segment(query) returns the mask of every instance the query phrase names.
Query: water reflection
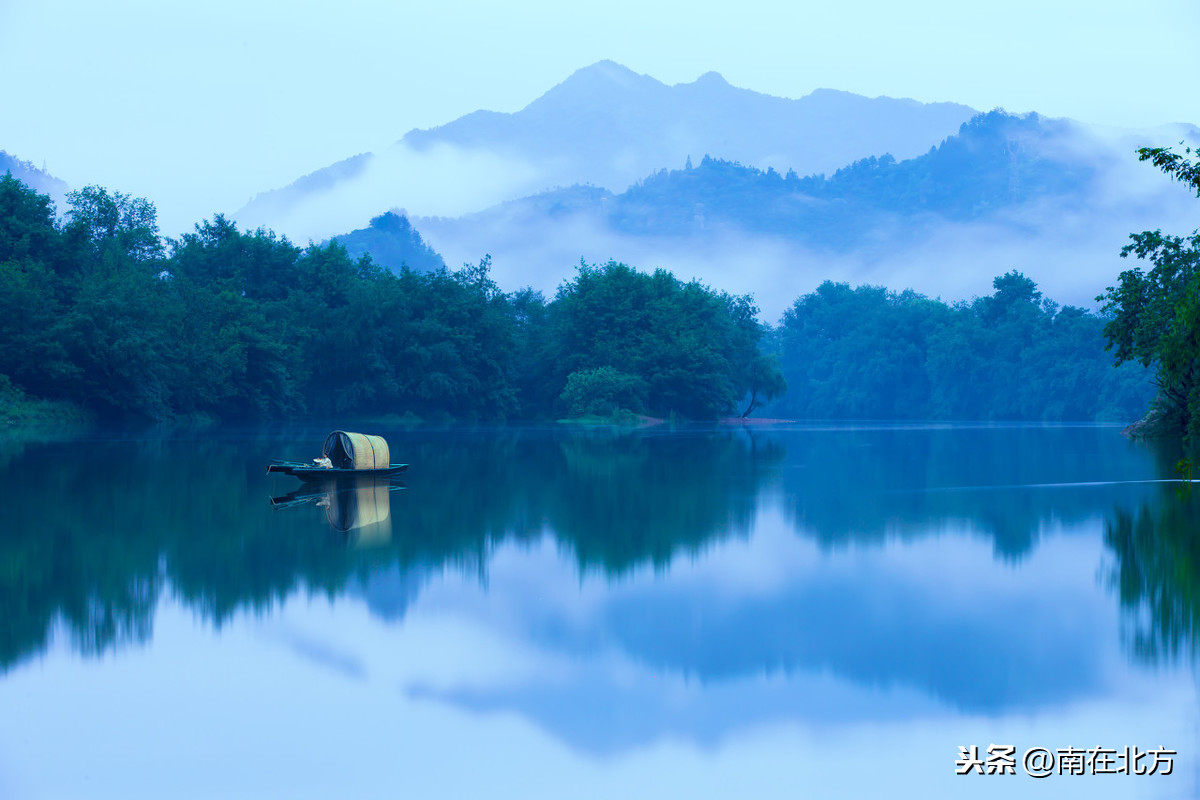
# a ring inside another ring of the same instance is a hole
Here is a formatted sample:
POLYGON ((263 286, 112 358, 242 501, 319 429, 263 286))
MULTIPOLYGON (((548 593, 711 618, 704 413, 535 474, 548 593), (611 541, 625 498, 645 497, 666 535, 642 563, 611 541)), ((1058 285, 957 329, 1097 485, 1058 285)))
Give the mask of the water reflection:
POLYGON ((323 502, 328 522, 370 548, 347 548, 339 538, 322 535, 311 516, 278 512, 264 500, 291 486, 262 478, 262 465, 280 456, 287 443, 312 437, 291 431, 286 437, 104 439, 29 445, 0 472, 13 501, 8 525, 0 529, 0 611, 7 621, 0 633, 0 671, 45 648, 51 630, 59 621, 85 655, 148 639, 155 602, 166 588, 218 627, 243 608, 264 614, 300 588, 334 597, 381 574, 453 567, 484 574, 489 552, 501 541, 533 542, 551 530, 585 569, 595 566, 615 575, 645 562, 665 566, 677 553, 697 553, 710 542, 747 533, 760 487, 776 469, 784 451, 776 444, 761 445, 734 431, 660 436, 604 432, 554 433, 503 430, 483 433, 389 433, 414 467, 405 493, 384 492, 377 486, 335 487, 292 500, 323 502), (393 518, 402 519, 403 536, 386 533, 393 518))
MULTIPOLYGON (((674 564, 668 579, 646 576, 578 594, 552 580, 530 585, 531 560, 507 552, 493 572, 486 596, 435 591, 438 609, 534 650, 552 669, 533 671, 526 679, 470 680, 455 684, 435 675, 417 692, 477 712, 517 712, 576 746, 600 752, 620 751, 670 735, 717 745, 730 730, 791 720, 808 722, 910 720, 954 711, 990 715, 1046 712, 1105 695, 1122 660, 1115 634, 1116 610, 1096 585, 1097 541, 1082 552, 1065 536, 1043 544, 1020 571, 999 569, 985 544, 965 538, 938 538, 822 553, 812 543, 760 528, 752 542, 727 541, 696 564, 674 564)), ((483 637, 470 648, 490 653, 496 648, 483 637)))
POLYGON ((1116 509, 1105 525, 1105 541, 1117 559, 1111 575, 1125 613, 1123 633, 1130 650, 1136 657, 1152 662, 1195 658, 1200 641, 1200 495, 1194 487, 1162 486, 1157 497, 1131 510, 1116 509))
MULTIPOLYGON (((262 465, 303 434, 222 441, 199 438, 95 441, 30 445, 0 473, 16 500, 11 525, 0 531, 0 670, 42 650, 58 621, 85 655, 150 638, 157 599, 167 590, 217 628, 243 609, 266 614, 294 593, 359 594, 380 618, 399 622, 433 577, 456 572, 484 588, 472 615, 490 620, 489 578, 496 551, 537 547, 548 539, 575 564, 571 575, 553 561, 519 581, 494 624, 548 652, 587 655, 610 646, 645 669, 713 682, 740 681, 765 673, 830 674, 855 686, 919 695, 966 710, 1036 709, 1088 695, 1104 680, 1098 650, 1112 636, 1103 613, 1076 614, 1061 598, 1088 591, 1096 576, 1086 544, 1046 544, 1046 531, 1104 523, 1105 540, 1118 558, 1121 602, 1152 619, 1134 635, 1138 652, 1176 651, 1195 642, 1194 580, 1178 564, 1194 564, 1194 506, 1164 503, 1164 487, 1131 482, 1171 474, 1160 457, 1131 445, 1109 429, 834 428, 777 432, 705 431, 650 433, 516 431, 388 433, 412 469, 404 492, 373 481, 302 487, 263 480, 262 465), (606 587, 585 616, 545 598, 554 580, 573 586, 594 573, 606 587), (1085 554, 1069 588, 1054 559, 1069 563, 1085 554)), ((481 709, 533 699, 463 690, 455 700, 481 709)), ((762 706, 799 709, 798 700, 774 697, 762 706)))
POLYGON ((924 537, 964 525, 990 540, 998 557, 1015 563, 1030 553, 1045 525, 1057 523, 1077 523, 1103 514, 1113 503, 1123 507, 1137 502, 1146 489, 1132 481, 1169 476, 1144 448, 1121 437, 1116 430, 1077 427, 984 426, 974 427, 932 426, 890 427, 801 431, 788 439, 789 470, 785 473, 787 509, 796 528, 830 547, 924 537))
POLYGON ((347 542, 360 547, 385 545, 391 538, 392 530, 390 507, 391 493, 405 487, 402 483, 379 478, 343 476, 319 481, 307 482, 288 494, 271 498, 271 505, 277 509, 292 508, 311 504, 324 510, 326 519, 331 529, 345 536, 347 542))

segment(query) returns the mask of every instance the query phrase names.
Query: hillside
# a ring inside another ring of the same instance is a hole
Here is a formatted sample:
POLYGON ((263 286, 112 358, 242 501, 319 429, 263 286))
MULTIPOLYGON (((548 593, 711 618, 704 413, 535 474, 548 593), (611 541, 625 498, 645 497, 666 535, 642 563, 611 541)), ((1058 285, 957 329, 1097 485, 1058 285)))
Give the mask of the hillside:
POLYGON ((334 237, 336 241, 343 245, 355 261, 369 252, 375 262, 394 271, 398 271, 405 266, 417 272, 429 272, 446 266, 441 256, 425 243, 417 230, 413 228, 405 216, 392 212, 387 212, 372 219, 368 227, 334 237))
POLYGON ((491 253, 498 281, 509 287, 527 284, 551 292, 581 259, 603 262, 611 257, 648 267, 666 267, 685 277, 695 276, 731 292, 753 292, 770 318, 783 311, 780 298, 810 291, 824 279, 908 285, 930 294, 967 299, 987 292, 990 278, 1017 267, 1068 303, 1088 304, 1123 268, 1117 254, 1129 232, 1185 219, 1192 209, 1184 191, 1155 182, 1131 154, 1144 135, 1127 132, 1109 137, 1071 121, 993 111, 975 116, 938 144, 916 157, 900 161, 888 155, 861 159, 829 175, 805 176, 706 156, 685 169, 660 170, 622 192, 578 186, 544 192, 461 217, 413 217, 429 244, 457 263, 491 253))
POLYGON ((732 86, 710 71, 693 82, 669 86, 607 60, 579 70, 516 113, 477 111, 436 128, 410 131, 384 153, 358 155, 309 174, 285 187, 260 194, 234 215, 245 227, 269 226, 297 239, 321 238, 357 225, 383 208, 404 207, 417 213, 455 216, 556 187, 584 183, 619 192, 650 174, 706 155, 764 169, 793 170, 801 175, 829 173, 856 160, 887 153, 901 160, 918 155, 951 134, 975 112, 968 107, 951 103, 924 104, 909 99, 869 98, 824 88, 798 99, 779 98, 732 86))
POLYGON ((596 187, 574 186, 541 193, 458 219, 420 218, 417 223, 443 237, 471 238, 473 230, 503 227, 518 235, 537 236, 534 232, 579 217, 613 233, 639 237, 699 237, 731 230, 783 238, 810 246, 840 251, 857 248, 869 232, 900 221, 908 233, 933 224, 976 220, 1038 200, 1087 195, 1097 165, 1070 156, 1060 141, 1073 135, 1070 123, 1034 115, 1018 116, 989 111, 963 123, 958 132, 916 158, 899 162, 890 155, 859 160, 830 175, 802 176, 706 156, 683 169, 659 170, 618 195, 596 187))
POLYGON ((590 183, 618 191, 657 169, 682 165, 686 158, 707 155, 762 168, 792 169, 801 174, 827 173, 863 157, 890 153, 900 159, 916 156, 950 133, 976 112, 968 107, 951 103, 922 104, 909 99, 871 98, 823 88, 799 99, 786 99, 732 86, 716 72, 705 73, 694 82, 669 86, 610 61, 602 61, 578 71, 515 114, 479 111, 437 128, 408 132, 400 143, 419 150, 439 145, 489 149, 531 162, 557 162, 549 184, 590 183))
POLYGON ((9 172, 18 180, 39 192, 50 196, 57 204, 61 206, 69 189, 68 185, 60 179, 36 167, 30 162, 24 161, 0 149, 0 177, 9 172))

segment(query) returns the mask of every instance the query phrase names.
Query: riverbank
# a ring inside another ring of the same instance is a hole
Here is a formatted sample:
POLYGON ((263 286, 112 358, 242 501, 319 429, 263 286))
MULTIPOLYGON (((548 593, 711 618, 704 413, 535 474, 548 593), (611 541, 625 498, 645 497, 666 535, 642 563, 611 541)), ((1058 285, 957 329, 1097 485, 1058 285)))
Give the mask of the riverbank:
POLYGON ((68 401, 48 400, 31 397, 4 376, 0 375, 0 436, 14 435, 23 432, 56 432, 81 429, 90 426, 94 421, 93 415, 85 409, 68 401))

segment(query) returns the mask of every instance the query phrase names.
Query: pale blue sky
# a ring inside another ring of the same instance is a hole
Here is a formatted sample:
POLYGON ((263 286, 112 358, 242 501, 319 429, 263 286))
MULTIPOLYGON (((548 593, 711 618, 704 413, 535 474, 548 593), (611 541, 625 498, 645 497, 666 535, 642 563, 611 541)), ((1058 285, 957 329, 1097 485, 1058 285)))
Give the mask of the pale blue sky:
POLYGON ((432 127, 479 108, 515 111, 580 67, 607 57, 667 83, 687 82, 712 69, 736 86, 797 98, 818 87, 1025 111, 1135 128, 1180 121, 1199 123, 1200 3, 1176 0, 1123 3, 1012 0, 987 5, 960 1, 773 3, 767 2, 658 4, 625 0, 589 5, 555 2, 483 3, 282 2, 118 0, 0 0, 0 74, 6 76, 0 119, 0 148, 41 165, 77 186, 93 182, 148 197, 170 216, 196 220, 217 210, 234 211, 256 192, 288 183, 300 175, 363 150, 378 151, 414 127, 432 127))

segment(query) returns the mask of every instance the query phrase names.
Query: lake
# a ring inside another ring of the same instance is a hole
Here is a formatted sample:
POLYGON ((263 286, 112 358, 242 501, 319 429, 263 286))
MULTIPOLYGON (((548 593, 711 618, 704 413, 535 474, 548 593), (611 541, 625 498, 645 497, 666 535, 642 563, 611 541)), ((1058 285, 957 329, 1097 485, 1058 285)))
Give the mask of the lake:
POLYGON ((623 797, 1196 797, 1200 792, 1196 658, 1200 616, 1200 500, 1175 479, 1176 450, 1128 442, 1113 426, 797 425, 744 428, 366 430, 386 435, 395 459, 412 464, 402 481, 302 487, 295 478, 263 475, 269 459, 317 456, 327 428, 211 429, 99 434, 59 441, 0 441, 5 520, 0 531, 0 798, 120 797, 623 797), (1026 756, 1037 747, 1056 757, 1052 775, 1030 778, 1026 756))

